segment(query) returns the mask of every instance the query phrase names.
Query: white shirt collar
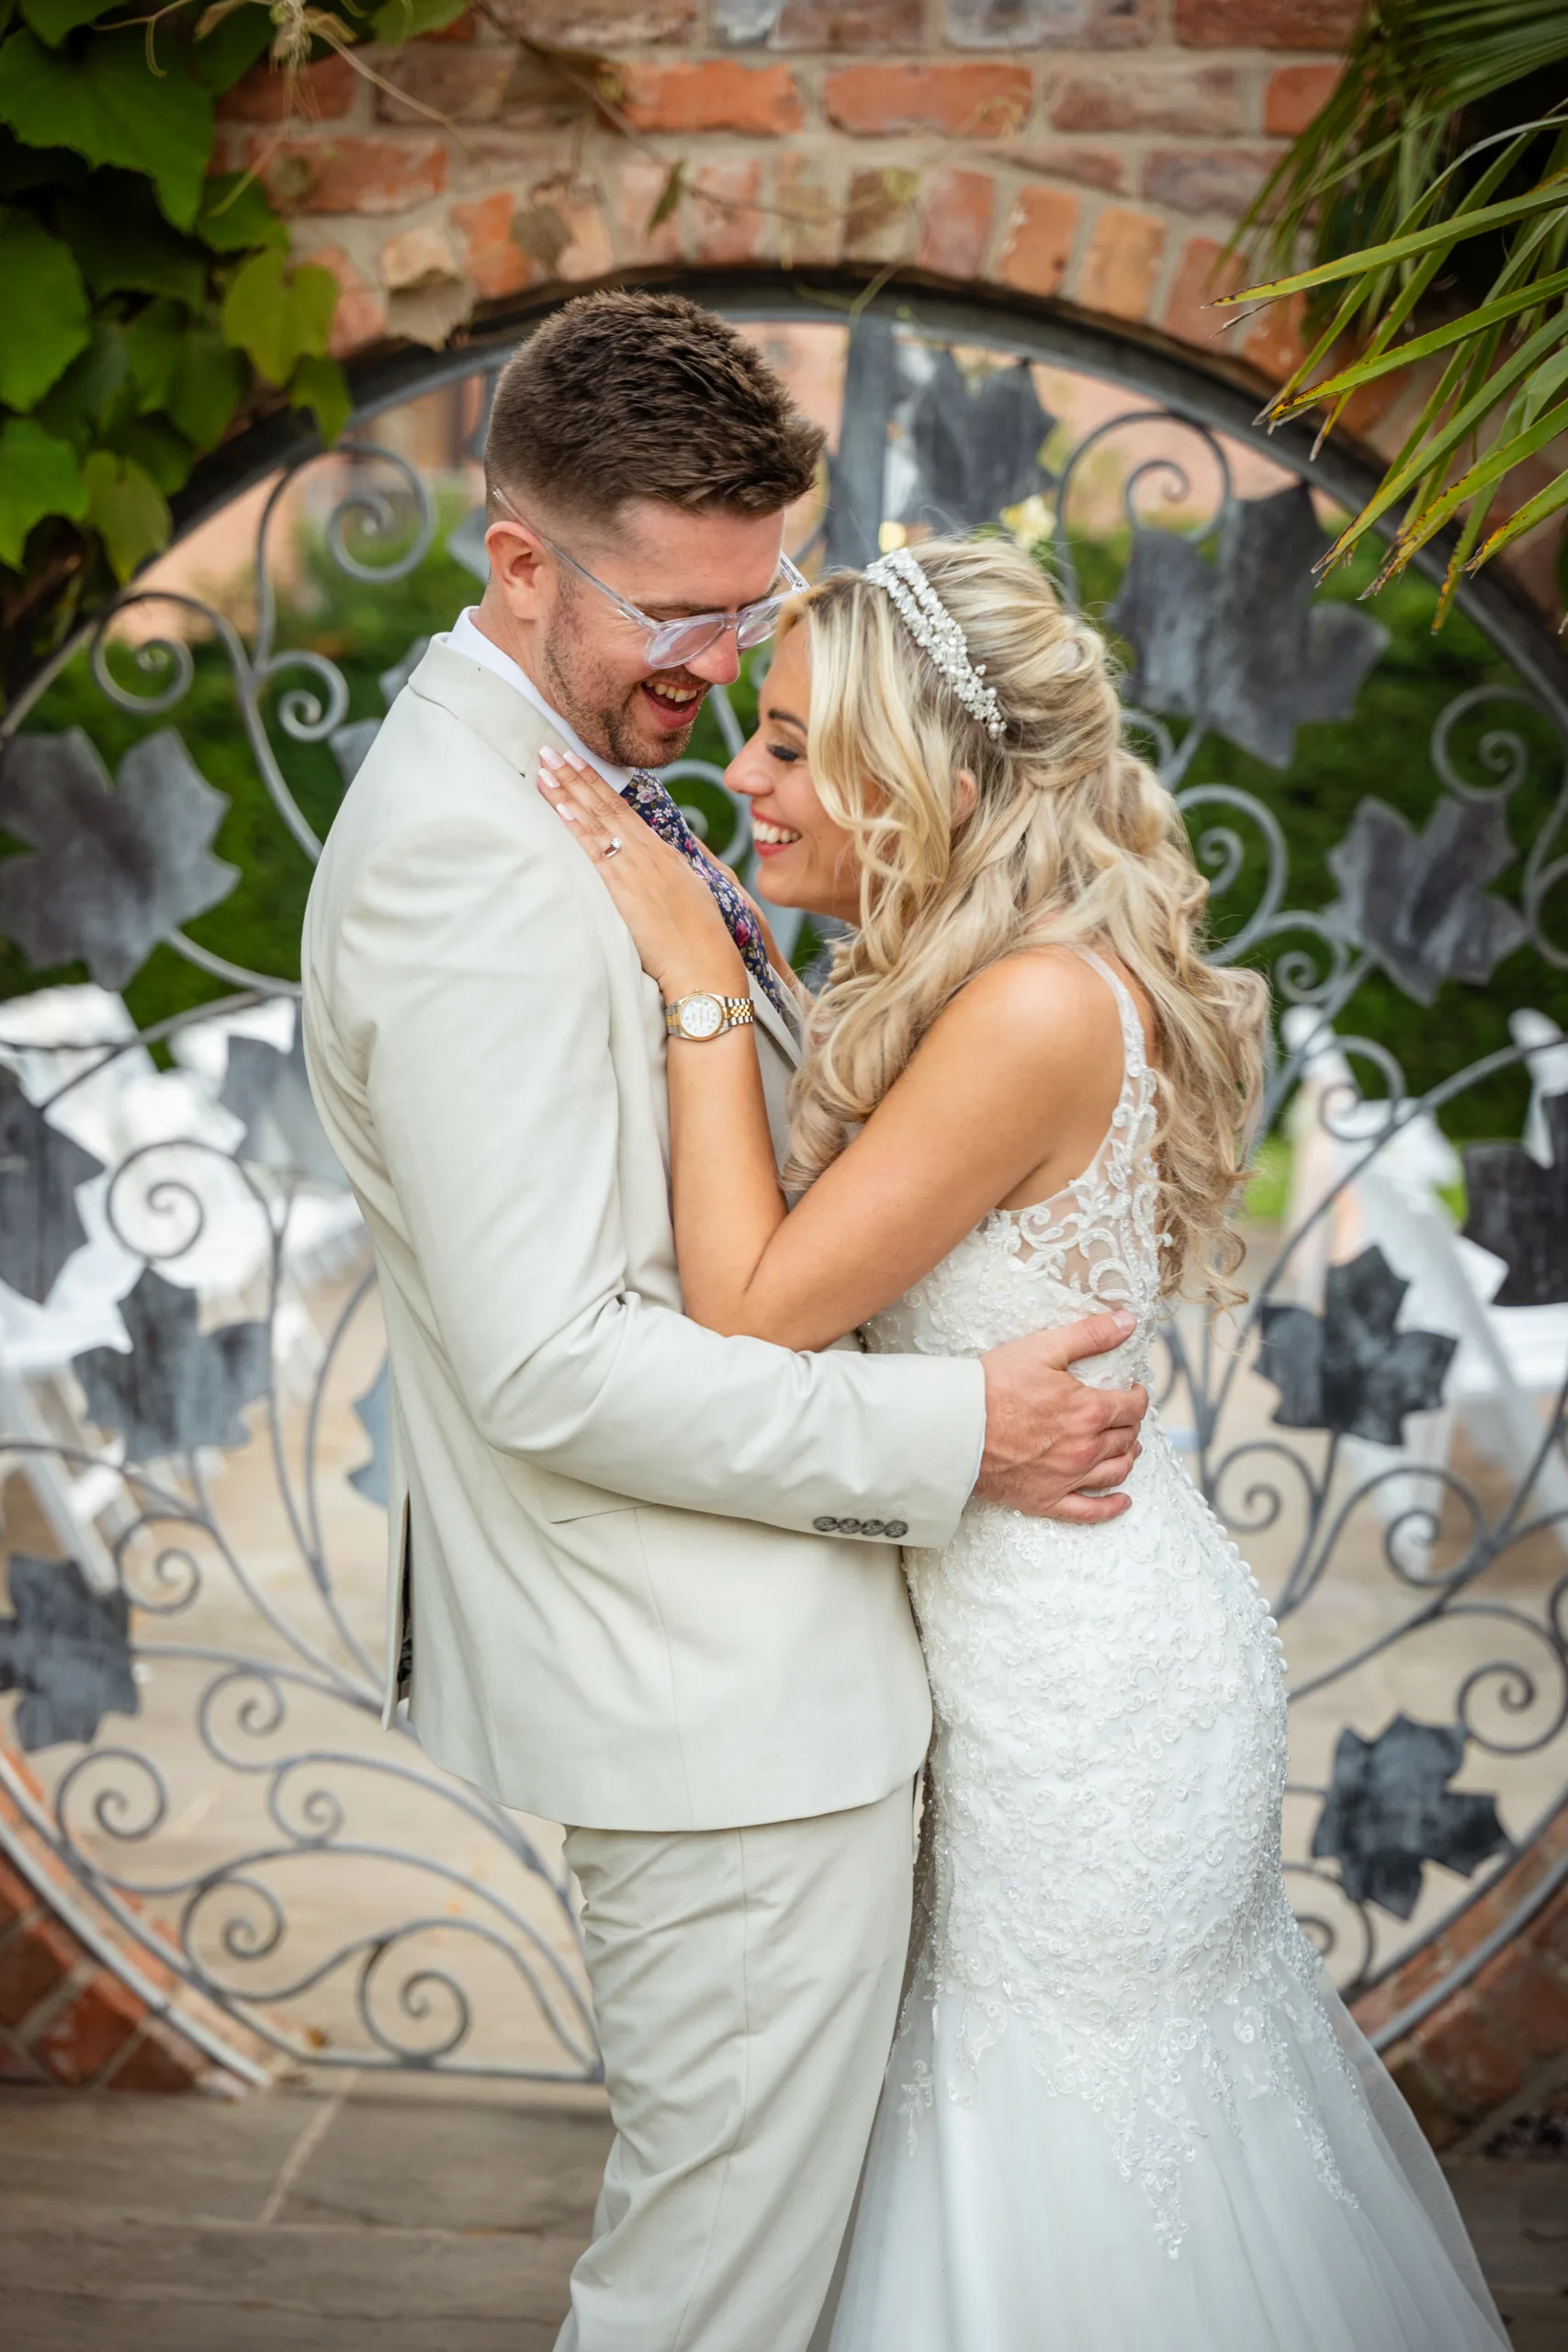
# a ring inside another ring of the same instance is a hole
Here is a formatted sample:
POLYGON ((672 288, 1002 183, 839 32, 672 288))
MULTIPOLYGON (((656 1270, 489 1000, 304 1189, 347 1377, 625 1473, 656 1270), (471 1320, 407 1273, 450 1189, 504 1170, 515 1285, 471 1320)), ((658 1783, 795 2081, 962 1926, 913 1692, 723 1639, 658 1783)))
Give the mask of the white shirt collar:
POLYGON ((613 765, 584 744, 573 729, 547 702, 524 669, 491 639, 476 624, 476 608, 465 608, 445 638, 434 639, 493 673, 524 696, 543 716, 571 750, 594 769, 617 793, 625 789, 634 771, 613 765))

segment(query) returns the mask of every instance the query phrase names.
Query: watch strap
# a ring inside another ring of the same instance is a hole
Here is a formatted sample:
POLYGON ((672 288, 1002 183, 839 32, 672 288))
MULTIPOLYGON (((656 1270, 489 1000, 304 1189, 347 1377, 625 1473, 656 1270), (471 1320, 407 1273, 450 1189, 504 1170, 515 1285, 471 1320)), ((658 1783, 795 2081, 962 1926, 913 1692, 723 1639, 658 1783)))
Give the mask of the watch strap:
POLYGON ((688 996, 664 1005, 667 1035, 689 1042, 705 1042, 738 1028, 754 1024, 754 1007, 750 997, 731 997, 706 990, 696 990, 688 996), (722 1009, 723 1017, 717 1027, 702 1036, 684 1029, 682 1020, 682 1008, 691 996, 700 996, 716 1002, 722 1009))

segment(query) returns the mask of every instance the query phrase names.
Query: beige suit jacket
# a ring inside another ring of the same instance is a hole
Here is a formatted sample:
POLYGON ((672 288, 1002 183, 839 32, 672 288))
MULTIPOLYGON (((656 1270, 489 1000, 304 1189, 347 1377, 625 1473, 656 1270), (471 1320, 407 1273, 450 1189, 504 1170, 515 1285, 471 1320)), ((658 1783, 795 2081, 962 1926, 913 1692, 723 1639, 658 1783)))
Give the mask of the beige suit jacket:
MULTIPOLYGON (((836 1811, 878 1800, 918 1768, 928 1739, 929 1697, 894 1537, 932 1546, 947 1541, 966 1498, 984 1431, 983 1374, 975 1361, 794 1352, 708 1332, 682 1316, 670 1213, 663 1023, 660 999, 605 889, 535 786, 548 721, 502 679, 438 641, 398 699, 341 806, 310 896, 303 939, 304 1046, 320 1114, 357 1195, 374 1244, 392 1371, 389 1707, 400 1645, 404 1553, 412 1562, 413 1726, 432 1758, 505 1804, 586 1828, 716 1828, 836 1811)), ((757 1034, 776 1109, 794 1043, 770 1007, 757 1034)))

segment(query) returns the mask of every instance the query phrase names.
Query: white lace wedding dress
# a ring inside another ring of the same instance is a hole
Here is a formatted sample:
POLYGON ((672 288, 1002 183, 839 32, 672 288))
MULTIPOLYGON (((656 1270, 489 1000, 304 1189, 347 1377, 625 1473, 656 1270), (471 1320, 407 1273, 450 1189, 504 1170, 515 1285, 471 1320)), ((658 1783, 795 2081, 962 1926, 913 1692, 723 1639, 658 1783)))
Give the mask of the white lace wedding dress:
MULTIPOLYGON (((1078 1528, 972 1503, 947 1549, 907 1555, 937 1713, 911 1990, 877 2119, 830 2339, 831 2352, 1501 2352, 1506 2342, 1439 2170, 1389 2078, 1326 1984, 1286 1901, 1279 1846, 1287 1733, 1280 1644, 1264 1597, 1150 1416, 1126 1514, 1103 1528, 1078 1528)), ((1156 1094, 1132 998, 1113 972, 1089 956, 1119 999, 1126 1069, 1111 1126, 1088 1173, 1050 1203, 992 1216, 869 1332, 880 1350, 968 1354, 1113 1303, 1138 1312, 1138 1333, 1085 1375, 1105 1385, 1145 1376, 1159 1295, 1151 1143, 1156 1094)))

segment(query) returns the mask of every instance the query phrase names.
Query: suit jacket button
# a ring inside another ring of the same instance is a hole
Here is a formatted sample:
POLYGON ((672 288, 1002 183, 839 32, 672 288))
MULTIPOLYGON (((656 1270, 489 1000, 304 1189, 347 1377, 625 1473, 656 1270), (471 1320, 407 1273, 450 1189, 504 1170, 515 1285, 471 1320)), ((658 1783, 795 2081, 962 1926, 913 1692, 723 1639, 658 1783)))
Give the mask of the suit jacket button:
POLYGON ((882 1536, 886 1531, 884 1522, 878 1520, 867 1520, 863 1524, 861 1532, 867 1537, 882 1536))
POLYGON ((836 1518, 829 1516, 822 1516, 815 1519, 813 1522, 814 1528, 817 1532, 827 1533, 839 1532, 840 1522, 836 1518))
POLYGON ((837 1523, 839 1532, 847 1534, 859 1534, 863 1532, 863 1524, 858 1518, 842 1518, 837 1523))
POLYGON ((901 1520, 894 1520, 886 1522, 883 1531, 887 1537, 896 1540, 902 1540, 908 1532, 908 1523, 901 1520))

